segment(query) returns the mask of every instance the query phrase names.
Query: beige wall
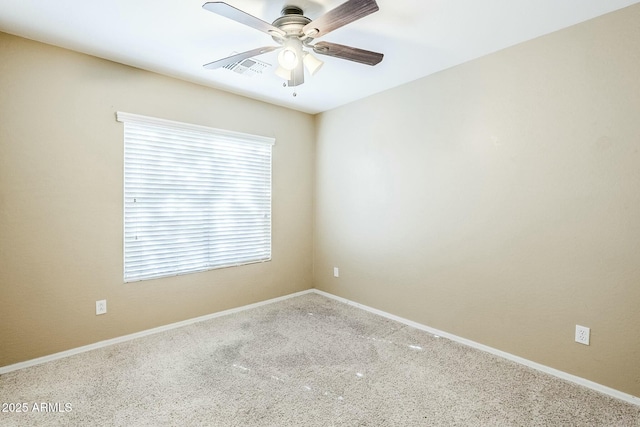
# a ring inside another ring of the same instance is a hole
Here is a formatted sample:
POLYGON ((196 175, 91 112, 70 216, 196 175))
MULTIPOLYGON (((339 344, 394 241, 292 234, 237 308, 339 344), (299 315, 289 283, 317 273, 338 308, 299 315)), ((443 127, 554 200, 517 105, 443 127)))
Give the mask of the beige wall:
POLYGON ((0 33, 0 367, 102 340, 307 289, 312 287, 312 211, 314 124, 312 116, 31 41, 0 33), (273 262, 155 280, 124 284, 122 260, 123 125, 114 119, 117 110, 277 138, 273 153, 273 262), (95 300, 107 299, 108 314, 95 316, 95 300))
POLYGON ((314 286, 318 288, 590 380, 640 397, 640 87, 640 5, 499 52, 317 116, 314 286), (587 347, 573 342, 576 323, 592 328, 592 344, 587 347), (340 266, 340 278, 332 278, 332 266, 340 266))

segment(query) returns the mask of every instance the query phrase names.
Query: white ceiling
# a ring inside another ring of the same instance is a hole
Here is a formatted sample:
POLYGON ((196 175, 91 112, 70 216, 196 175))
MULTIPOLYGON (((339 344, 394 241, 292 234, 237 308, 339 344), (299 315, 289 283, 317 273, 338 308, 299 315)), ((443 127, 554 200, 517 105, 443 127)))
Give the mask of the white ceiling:
MULTIPOLYGON (((306 76, 305 83, 294 90, 282 86, 283 81, 273 74, 274 68, 267 69, 263 74, 250 77, 226 69, 206 70, 201 65, 239 52, 276 44, 266 34, 202 9, 203 0, 0 0, 0 31, 17 35, 232 92, 310 113, 318 113, 402 84, 504 48, 636 3, 640 0, 376 0, 381 10, 317 39, 384 53, 384 60, 374 67, 318 55, 326 63, 314 77, 306 76)), ((312 20, 346 0, 226 0, 229 4, 265 21, 272 22, 285 4, 300 6, 312 20)), ((271 64, 276 64, 276 51, 256 58, 271 64)))

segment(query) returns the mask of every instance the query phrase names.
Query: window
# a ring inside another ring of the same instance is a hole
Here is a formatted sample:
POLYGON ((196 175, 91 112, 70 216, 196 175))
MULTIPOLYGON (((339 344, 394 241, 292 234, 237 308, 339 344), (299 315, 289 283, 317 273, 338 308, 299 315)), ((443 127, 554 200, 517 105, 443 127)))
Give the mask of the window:
POLYGON ((201 271, 218 268, 271 260, 271 158, 273 139, 118 112, 116 119, 124 124, 124 281, 129 282, 201 271))

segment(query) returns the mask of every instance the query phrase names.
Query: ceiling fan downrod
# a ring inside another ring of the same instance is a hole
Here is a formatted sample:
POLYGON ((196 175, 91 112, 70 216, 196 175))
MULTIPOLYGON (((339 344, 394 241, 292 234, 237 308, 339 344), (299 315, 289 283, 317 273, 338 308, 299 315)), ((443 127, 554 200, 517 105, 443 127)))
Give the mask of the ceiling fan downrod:
POLYGON ((281 12, 281 16, 292 15, 303 15, 303 10, 296 6, 286 5, 282 8, 281 12))

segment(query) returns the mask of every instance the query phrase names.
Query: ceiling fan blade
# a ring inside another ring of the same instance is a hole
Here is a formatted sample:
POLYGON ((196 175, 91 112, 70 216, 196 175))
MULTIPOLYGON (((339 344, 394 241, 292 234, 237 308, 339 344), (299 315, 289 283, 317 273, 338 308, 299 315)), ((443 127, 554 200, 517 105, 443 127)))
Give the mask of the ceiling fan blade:
POLYGON ((283 37, 286 33, 278 28, 268 23, 228 4, 223 2, 206 2, 202 7, 207 10, 261 31, 273 36, 278 36, 283 37))
POLYGON ((296 67, 292 70, 292 76, 290 80, 288 81, 287 86, 290 87, 298 86, 304 83, 304 66, 301 60, 299 62, 296 67))
POLYGON ((303 33, 315 38, 320 37, 336 29, 355 21, 379 10, 379 8, 375 0, 350 0, 333 9, 303 27, 303 33))
POLYGON ((267 47, 263 47, 240 53, 203 65, 204 68, 209 69, 214 69, 226 66, 243 60, 249 58, 263 54, 281 48, 279 47, 269 46, 267 47))
POLYGON ((326 42, 319 42, 312 46, 315 53, 335 57, 360 63, 367 65, 373 66, 381 62, 384 56, 383 54, 338 44, 326 42))

